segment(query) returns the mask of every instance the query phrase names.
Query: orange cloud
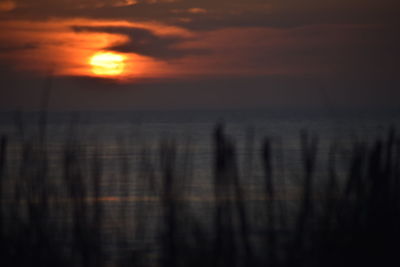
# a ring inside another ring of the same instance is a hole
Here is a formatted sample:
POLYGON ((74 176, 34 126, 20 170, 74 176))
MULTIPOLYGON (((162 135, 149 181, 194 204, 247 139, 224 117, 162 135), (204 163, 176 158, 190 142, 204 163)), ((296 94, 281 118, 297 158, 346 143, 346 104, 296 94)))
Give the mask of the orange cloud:
POLYGON ((191 8, 187 10, 189 13, 196 14, 202 14, 207 13, 207 10, 203 8, 191 8))
POLYGON ((102 6, 99 7, 102 7, 107 6, 118 7, 122 7, 131 6, 135 5, 139 3, 139 0, 114 0, 116 1, 106 2, 102 3, 102 6))
POLYGON ((8 0, 3 0, 5 1, 0 1, 0 13, 1 11, 4 12, 8 12, 14 10, 17 6, 17 5, 14 1, 8 0))
MULTIPOLYGON (((52 20, 43 22, 29 21, 6 21, 0 22, 0 28, 5 29, 0 32, 0 59, 6 60, 16 69, 22 71, 30 71, 41 74, 46 73, 50 67, 54 68, 53 73, 58 76, 96 76, 90 64, 90 58, 95 54, 101 51, 106 51, 111 47, 122 45, 128 42, 129 38, 123 34, 102 32, 76 32, 72 28, 77 25, 82 25, 96 27, 129 27, 146 29, 160 36, 178 35, 183 36, 191 36, 190 32, 181 28, 154 23, 136 23, 124 21, 103 21, 83 19, 72 19, 68 20, 52 20)), ((118 78, 122 80, 128 80, 145 77, 161 77, 167 75, 172 75, 164 62, 145 56, 131 52, 122 53, 126 60, 124 71, 118 78)))
POLYGON ((101 1, 85 3, 84 1, 78 4, 77 7, 80 9, 95 8, 114 7, 123 7, 132 6, 137 4, 140 3, 140 0, 115 0, 111 1, 101 1))
POLYGON ((183 13, 200 14, 204 14, 208 12, 207 9, 195 7, 196 8, 182 9, 174 9, 170 11, 173 13, 178 13, 176 14, 183 13))
POLYGON ((60 76, 79 76, 98 77, 90 64, 90 59, 98 52, 117 52, 124 60, 124 70, 117 78, 123 82, 141 78, 184 78, 231 75, 244 76, 284 74, 304 74, 327 73, 343 69, 343 51, 354 54, 359 46, 364 45, 366 41, 374 43, 375 39, 365 40, 365 31, 371 31, 370 26, 344 25, 322 25, 282 29, 278 28, 251 27, 243 28, 228 28, 209 31, 193 32, 183 28, 154 22, 137 22, 117 20, 60 19, 45 21, 0 21, 0 59, 19 71, 30 71, 41 74, 47 73, 50 66, 54 67, 54 74, 60 76))
POLYGON ((151 4, 164 3, 174 3, 180 1, 178 0, 145 0, 144 2, 151 4))

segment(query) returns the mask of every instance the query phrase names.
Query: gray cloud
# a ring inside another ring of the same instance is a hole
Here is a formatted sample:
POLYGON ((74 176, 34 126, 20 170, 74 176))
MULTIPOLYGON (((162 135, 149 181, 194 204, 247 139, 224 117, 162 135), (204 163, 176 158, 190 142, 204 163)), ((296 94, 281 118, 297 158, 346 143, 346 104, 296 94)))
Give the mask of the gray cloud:
POLYGON ((62 0, 58 1, 42 0, 20 0, 21 7, 12 12, 13 18, 29 18, 43 19, 53 17, 87 17, 101 19, 152 20, 178 25, 197 30, 206 30, 227 27, 294 27, 317 24, 399 24, 398 15, 398 0, 382 0, 378 2, 374 0, 328 0, 324 1, 316 0, 295 1, 291 0, 218 0, 154 1, 143 0, 131 5, 114 5, 120 1, 88 0, 62 0), (207 13, 198 14, 194 13, 181 14, 173 11, 180 10, 189 10, 194 8, 205 9, 207 13))
POLYGON ((160 36, 147 29, 128 27, 103 27, 73 26, 72 29, 76 32, 98 32, 120 34, 128 36, 130 41, 127 43, 110 47, 108 49, 120 52, 131 52, 163 60, 167 60, 179 58, 189 55, 195 55, 204 54, 208 52, 206 49, 183 49, 178 47, 178 45, 190 39, 180 36, 160 36))
POLYGON ((14 52, 22 50, 33 49, 38 47, 38 44, 34 43, 14 44, 16 45, 2 43, 1 45, 0 43, 0 53, 3 53, 14 52))

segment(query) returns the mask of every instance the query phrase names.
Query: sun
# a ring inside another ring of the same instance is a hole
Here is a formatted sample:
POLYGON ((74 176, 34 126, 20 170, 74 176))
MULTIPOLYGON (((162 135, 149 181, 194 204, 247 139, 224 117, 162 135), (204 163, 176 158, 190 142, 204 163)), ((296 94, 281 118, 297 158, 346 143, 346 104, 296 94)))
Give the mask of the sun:
POLYGON ((89 63, 92 67, 92 72, 97 75, 102 76, 116 76, 121 75, 124 71, 125 66, 125 62, 126 56, 113 52, 98 52, 91 57, 89 63))

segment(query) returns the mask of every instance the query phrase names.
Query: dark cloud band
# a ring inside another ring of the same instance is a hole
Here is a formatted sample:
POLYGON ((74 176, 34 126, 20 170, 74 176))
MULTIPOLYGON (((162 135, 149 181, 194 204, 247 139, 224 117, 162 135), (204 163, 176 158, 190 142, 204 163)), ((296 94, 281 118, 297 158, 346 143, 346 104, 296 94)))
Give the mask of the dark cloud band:
POLYGON ((204 49, 183 49, 178 47, 181 43, 190 40, 186 37, 174 35, 162 36, 156 34, 150 30, 142 28, 128 27, 104 27, 72 26, 72 29, 76 32, 91 32, 108 33, 125 35, 129 38, 129 42, 111 47, 107 48, 118 52, 135 53, 163 60, 167 60, 179 58, 191 55, 206 54, 208 51, 204 49))

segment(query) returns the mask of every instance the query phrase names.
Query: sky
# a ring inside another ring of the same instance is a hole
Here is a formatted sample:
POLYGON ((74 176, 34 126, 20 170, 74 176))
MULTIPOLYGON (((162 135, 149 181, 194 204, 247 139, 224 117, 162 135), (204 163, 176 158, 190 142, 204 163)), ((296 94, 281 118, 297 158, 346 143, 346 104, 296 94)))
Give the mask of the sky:
POLYGON ((394 0, 302 0, 76 0, 0 0, 0 109, 35 109, 39 107, 43 88, 51 81, 50 108, 59 110, 92 109, 159 109, 256 108, 314 106, 361 106, 396 107, 400 105, 400 58, 399 47, 400 5, 394 0))

